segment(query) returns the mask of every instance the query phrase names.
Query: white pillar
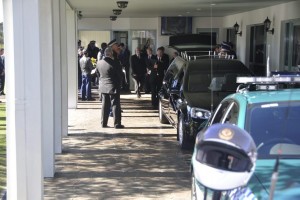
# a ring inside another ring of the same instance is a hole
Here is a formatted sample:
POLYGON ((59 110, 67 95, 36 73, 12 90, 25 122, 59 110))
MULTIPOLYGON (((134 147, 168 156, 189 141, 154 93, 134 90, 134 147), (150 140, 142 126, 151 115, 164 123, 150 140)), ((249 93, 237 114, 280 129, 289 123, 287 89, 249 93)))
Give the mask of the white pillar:
POLYGON ((54 142, 54 88, 53 51, 52 13, 52 5, 51 1, 47 0, 42 0, 40 4, 40 17, 41 41, 42 48, 41 49, 41 59, 42 89, 42 122, 43 144, 43 161, 44 177, 53 177, 55 172, 54 142))
POLYGON ((77 51, 76 30, 76 22, 75 11, 70 8, 67 8, 67 35, 68 35, 67 39, 67 43, 68 49, 67 47, 68 52, 67 56, 68 60, 68 108, 75 109, 77 106, 78 85, 78 78, 77 71, 78 67, 77 56, 77 51))
POLYGON ((26 200, 37 200, 43 198, 43 176, 42 153, 42 110, 41 71, 42 64, 41 51, 40 12, 40 5, 46 1, 26 0, 26 4, 23 0, 3 0, 5 47, 6 55, 6 63, 10 66, 6 68, 6 82, 9 89, 6 96, 7 100, 7 196, 8 200, 15 200, 19 199, 26 200))
POLYGON ((61 84, 62 94, 62 104, 61 102, 62 110, 62 136, 67 136, 68 134, 68 74, 67 53, 67 30, 66 25, 67 27, 66 14, 66 1, 64 0, 60 0, 60 22, 61 38, 60 36, 61 42, 61 80, 62 86, 61 84))
POLYGON ((62 151, 62 80, 61 69, 62 71, 61 64, 61 43, 60 39, 61 35, 60 24, 60 0, 52 0, 52 4, 53 8, 52 10, 53 24, 53 45, 54 49, 53 54, 54 60, 53 58, 54 72, 54 126, 54 132, 55 153, 61 153, 62 151))

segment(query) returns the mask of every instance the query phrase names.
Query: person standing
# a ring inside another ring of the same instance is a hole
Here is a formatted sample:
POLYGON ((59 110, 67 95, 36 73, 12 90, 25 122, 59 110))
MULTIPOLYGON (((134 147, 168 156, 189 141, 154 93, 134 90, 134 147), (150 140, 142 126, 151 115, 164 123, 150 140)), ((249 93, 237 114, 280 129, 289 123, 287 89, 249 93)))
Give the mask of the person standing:
POLYGON ((171 61, 170 59, 170 65, 174 60, 175 58, 179 56, 179 55, 177 51, 173 52, 173 53, 171 61))
POLYGON ((4 91, 5 79, 5 63, 4 52, 4 48, 1 48, 0 51, 0 95, 5 95, 4 91))
POLYGON ((113 59, 113 51, 111 47, 107 47, 104 52, 105 58, 97 62, 97 66, 96 67, 100 73, 99 91, 102 95, 101 121, 101 125, 104 129, 109 126, 107 125, 110 111, 110 107, 112 107, 113 116, 114 120, 114 126, 116 129, 125 127, 121 123, 121 114, 120 99, 121 79, 119 70, 118 61, 113 59))
POLYGON ((150 70, 150 76, 151 94, 151 102, 154 109, 156 109, 158 106, 158 93, 161 88, 166 68, 166 64, 163 59, 162 56, 163 56, 162 49, 158 48, 157 51, 157 57, 155 62, 153 66, 150 70))
POLYGON ((118 59, 119 59, 123 69, 124 73, 125 73, 123 78, 122 85, 122 90, 128 92, 130 87, 129 75, 130 61, 130 50, 129 52, 127 45, 126 47, 124 43, 120 43, 119 47, 121 50, 120 55, 119 53, 118 59))
POLYGON ((147 72, 144 83, 144 90, 146 94, 150 93, 151 91, 150 77, 151 69, 152 69, 154 64, 156 60, 156 56, 152 54, 153 52, 151 48, 146 49, 147 55, 145 59, 146 64, 146 68, 147 72))
POLYGON ((168 54, 165 53, 165 48, 162 46, 158 48, 162 53, 162 59, 164 66, 165 70, 167 70, 169 66, 170 62, 170 60, 168 54))
POLYGON ((141 90, 143 87, 144 82, 145 80, 146 68, 146 64, 145 59, 141 57, 141 50, 138 46, 135 51, 135 55, 133 55, 131 56, 131 60, 132 76, 135 82, 135 91, 137 95, 138 98, 142 97, 141 96, 141 90))
MULTIPOLYGON (((91 60, 93 65, 96 65, 97 61, 97 56, 100 50, 96 45, 96 41, 92 40, 88 45, 87 49, 86 50, 91 60)), ((98 74, 93 71, 91 75, 91 82, 93 82, 93 85, 96 86, 98 81, 98 74)))
POLYGON ((90 57, 88 57, 88 55, 87 51, 84 51, 82 58, 80 60, 80 66, 82 74, 82 80, 81 91, 81 95, 82 101, 89 100, 93 100, 91 96, 91 70, 93 69, 93 65, 91 61, 90 57))

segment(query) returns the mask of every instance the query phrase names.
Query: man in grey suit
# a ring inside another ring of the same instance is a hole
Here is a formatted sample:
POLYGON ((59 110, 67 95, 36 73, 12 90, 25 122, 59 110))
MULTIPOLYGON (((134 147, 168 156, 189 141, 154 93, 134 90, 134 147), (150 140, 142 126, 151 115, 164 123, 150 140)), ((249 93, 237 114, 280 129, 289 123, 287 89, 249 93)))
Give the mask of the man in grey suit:
POLYGON ((112 109, 114 120, 114 128, 125 128, 121 123, 121 116, 120 99, 120 95, 121 83, 122 77, 118 65, 117 61, 113 60, 113 52, 111 47, 107 47, 104 52, 105 56, 104 60, 99 60, 96 67, 100 73, 99 89, 99 93, 102 93, 102 98, 101 121, 101 125, 103 128, 108 127, 107 124, 109 116, 110 110, 110 106, 112 109))

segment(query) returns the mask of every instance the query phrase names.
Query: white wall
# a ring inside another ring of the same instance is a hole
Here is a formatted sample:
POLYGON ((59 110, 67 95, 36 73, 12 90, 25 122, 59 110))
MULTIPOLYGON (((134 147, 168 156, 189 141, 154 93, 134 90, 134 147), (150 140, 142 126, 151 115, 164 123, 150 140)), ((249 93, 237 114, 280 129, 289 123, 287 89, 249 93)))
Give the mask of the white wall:
MULTIPOLYGON (((219 42, 220 42, 226 39, 226 28, 233 27, 236 21, 240 25, 240 29, 243 33, 241 37, 237 36, 237 54, 239 59, 243 62, 248 65, 247 50, 249 46, 247 39, 250 33, 247 33, 247 26, 258 24, 262 24, 267 16, 272 22, 271 26, 274 27, 275 31, 274 35, 268 34, 267 39, 267 44, 270 44, 270 62, 271 70, 279 69, 280 65, 280 47, 281 37, 281 21, 300 18, 300 1, 295 1, 287 3, 273 6, 248 12, 222 17, 197 17, 193 18, 193 33, 196 33, 196 28, 219 28, 219 42)), ((156 46, 167 46, 169 42, 169 36, 161 36, 161 22, 160 17, 156 18, 120 18, 113 22, 108 19, 100 18, 102 19, 83 19, 79 21, 79 30, 132 30, 136 29, 157 30, 157 42, 156 46)))
POLYGON ((280 45, 281 35, 281 22, 285 20, 294 19, 300 18, 300 1, 295 1, 293 2, 287 3, 265 8, 243 13, 229 16, 225 17, 223 23, 223 27, 228 27, 232 26, 237 21, 243 33, 242 37, 238 37, 237 46, 237 52, 239 59, 243 62, 247 64, 248 62, 247 53, 245 50, 247 46, 249 46, 246 35, 247 29, 246 31, 247 26, 257 24, 263 24, 264 20, 268 17, 272 22, 271 27, 275 29, 274 35, 270 34, 267 34, 267 44, 270 44, 271 48, 270 49, 270 70, 272 71, 277 69, 281 69, 280 62, 280 49, 285 48, 280 45))

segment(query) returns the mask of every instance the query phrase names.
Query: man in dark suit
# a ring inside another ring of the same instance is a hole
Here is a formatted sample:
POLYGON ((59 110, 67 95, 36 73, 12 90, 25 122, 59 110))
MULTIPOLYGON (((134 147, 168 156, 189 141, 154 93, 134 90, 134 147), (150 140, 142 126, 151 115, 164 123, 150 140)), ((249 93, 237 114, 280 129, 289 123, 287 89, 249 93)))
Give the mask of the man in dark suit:
POLYGON ((162 59, 163 53, 162 49, 158 48, 157 51, 157 55, 156 60, 153 66, 150 70, 150 75, 151 93, 151 100, 153 108, 157 108, 158 106, 158 93, 161 88, 164 76, 164 74, 167 68, 168 64, 162 59))
POLYGON ((148 48, 146 49, 147 55, 145 59, 147 72, 145 79, 144 89, 145 93, 150 93, 151 91, 150 76, 151 70, 149 69, 152 69, 154 64, 156 60, 156 56, 152 54, 154 53, 153 52, 151 48, 148 48))
POLYGON ((170 60, 168 54, 165 53, 165 48, 162 46, 157 49, 160 49, 162 52, 162 59, 164 63, 165 66, 164 66, 166 69, 167 70, 169 66, 170 62, 170 60))
POLYGON ((133 55, 131 56, 131 60, 132 76, 135 82, 135 91, 137 95, 138 98, 142 97, 141 96, 141 89, 143 86, 145 80, 146 68, 146 64, 145 59, 141 57, 141 50, 138 46, 135 51, 135 55, 133 55))
POLYGON ((111 47, 107 47, 105 51, 104 50, 105 58, 102 60, 98 61, 97 66, 98 71, 100 72, 99 91, 102 95, 102 99, 101 120, 101 125, 103 128, 108 127, 107 124, 109 116, 110 111, 110 107, 112 107, 112 111, 114 119, 114 128, 125 128, 121 123, 121 114, 120 99, 121 79, 121 75, 118 62, 120 61, 113 60, 113 51, 111 47))

